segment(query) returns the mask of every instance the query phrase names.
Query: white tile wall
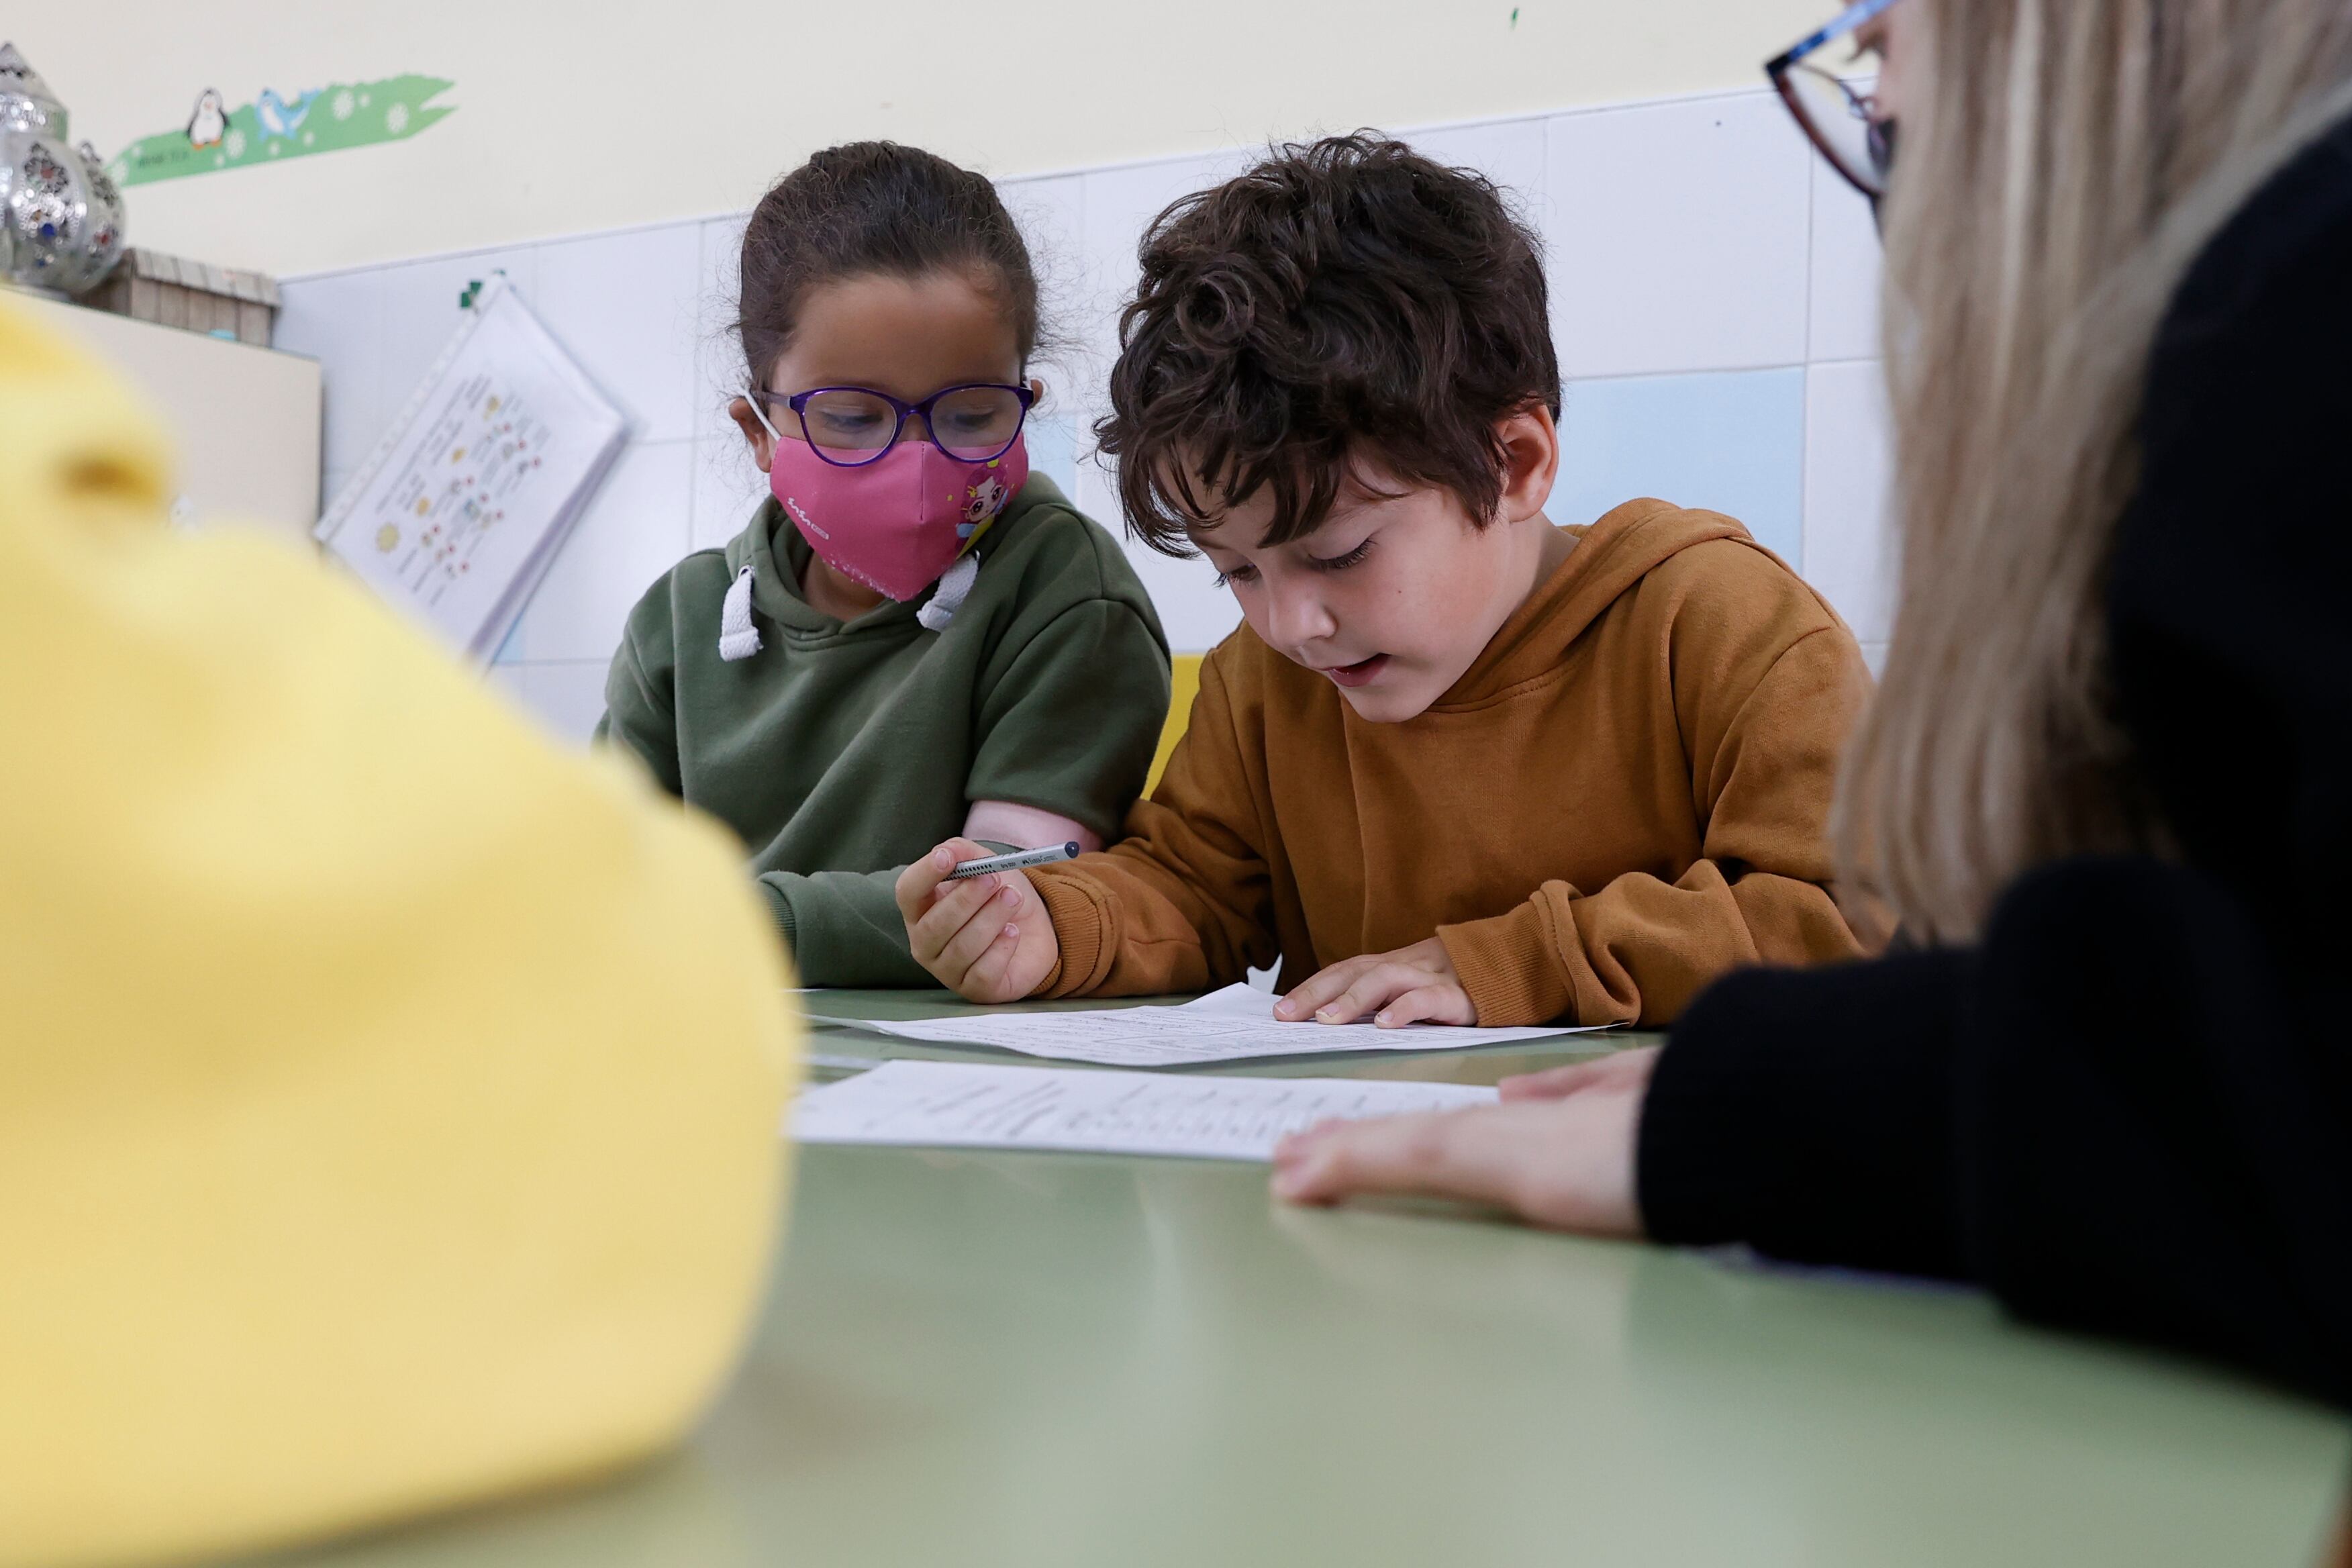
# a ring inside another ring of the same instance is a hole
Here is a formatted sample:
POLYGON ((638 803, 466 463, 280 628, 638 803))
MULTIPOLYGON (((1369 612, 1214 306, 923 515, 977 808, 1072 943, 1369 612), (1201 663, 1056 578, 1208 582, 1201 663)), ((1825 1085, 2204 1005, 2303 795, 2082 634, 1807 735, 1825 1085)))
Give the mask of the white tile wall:
POLYGON ((292 284, 283 289, 274 333, 274 346, 320 360, 322 369, 322 467, 325 494, 331 495, 355 468, 391 417, 382 404, 394 391, 383 372, 382 315, 384 283, 383 269, 367 269, 292 284))
POLYGON ((1565 374, 1571 376, 1710 371, 1790 364, 1804 361, 1811 158, 1808 144, 1769 92, 1559 116, 1550 121, 1548 162, 1554 323, 1565 374))
MULTIPOLYGON (((1129 539, 1127 543, 1127 555, 1158 611, 1172 650, 1201 652, 1213 647, 1242 623, 1238 605, 1230 592, 1216 585, 1214 570, 1205 560, 1171 558, 1129 539)), ((1100 470, 1081 470, 1079 508, 1098 521, 1119 516, 1116 500, 1102 488, 1089 487, 1088 476, 1100 470)))
POLYGON ((1074 429, 1082 422, 1087 404, 1099 386, 1099 375, 1088 373, 1105 345, 1089 329, 1097 317, 1097 293, 1108 285, 1095 277, 1087 250, 1084 221, 1086 176, 1076 174, 1005 182, 1001 189, 1008 208, 1022 229, 1040 287, 1045 342, 1032 374, 1048 384, 1043 408, 1059 410, 1074 429))
POLYGON ((1559 523, 1587 523, 1630 498, 1653 495, 1683 506, 1723 511, 1739 520, 1760 542, 1801 571, 1802 458, 1805 405, 1803 370, 1785 369, 1574 381, 1567 387, 1561 421, 1562 463, 1547 514, 1559 523))
POLYGON ((1104 409, 1103 388, 1111 347, 1102 312, 1102 296, 1108 288, 1087 251, 1084 220, 1086 176, 1076 174, 1007 182, 1001 187, 1008 208, 1022 229, 1040 287, 1042 323, 1040 352, 1029 369, 1032 376, 1045 384, 1045 394, 1029 420, 1027 441, 1033 468, 1045 473, 1075 500, 1080 458, 1092 452, 1091 425, 1104 409))
POLYGON ((1065 495, 1075 498, 1081 446, 1091 446, 1091 437, 1064 405, 1041 405, 1024 426, 1024 444, 1032 471, 1050 478, 1065 495))
POLYGON ((489 684, 561 740, 572 744, 586 744, 604 713, 604 682, 609 668, 608 660, 494 665, 487 675, 489 684))
POLYGON ((1822 160, 1815 158, 1812 175, 1808 359, 1819 361, 1872 358, 1879 355, 1878 300, 1881 250, 1870 204, 1822 160))
POLYGON ((518 626, 516 657, 522 662, 610 660, 631 607, 653 581, 688 552, 692 487, 692 442, 635 443, 624 450, 553 561, 518 626))
MULTIPOLYGON (((1078 204, 1081 252, 1079 289, 1068 298, 1068 331, 1080 343, 1070 362, 1070 374, 1084 378, 1074 403, 1083 409, 1081 431, 1108 409, 1107 379, 1117 351, 1116 316, 1135 279, 1137 247, 1147 226, 1173 200, 1231 177, 1251 163, 1252 150, 1237 148, 1217 153, 1086 174, 1078 204)), ((1180 651, 1206 651, 1241 623, 1237 606, 1204 561, 1171 559, 1127 537, 1127 555, 1154 602, 1172 647, 1180 651)), ((1076 500, 1081 510, 1119 531, 1115 469, 1094 452, 1090 434, 1080 440, 1076 500)))
POLYGON ((735 433, 726 408, 745 379, 740 342, 730 329, 737 304, 740 243, 745 221, 741 215, 715 218, 691 226, 698 235, 698 258, 694 296, 697 310, 693 333, 695 376, 690 414, 693 433, 698 439, 735 433))
POLYGON ((721 548, 745 527, 752 512, 768 493, 767 477, 757 466, 748 444, 730 424, 724 434, 694 443, 691 507, 688 549, 721 548))
POLYGON ((1874 360, 1817 364, 1807 370, 1803 545, 1806 576, 1832 604, 1864 645, 1888 641, 1892 625, 1894 556, 1884 537, 1882 520, 1888 477, 1885 399, 1879 363, 1874 360))
POLYGON ((518 707, 530 710, 524 689, 528 667, 520 663, 494 662, 486 673, 486 684, 494 691, 499 692, 518 707))
MULTIPOLYGON (((1820 165, 1767 91, 1405 132, 1432 156, 1478 169, 1510 190, 1547 239, 1574 458, 1553 508, 1565 521, 1646 489, 1735 511, 1824 588, 1874 654, 1883 648, 1890 604, 1879 531, 1884 434, 1876 388, 1875 239, 1865 205, 1820 165)), ((278 345, 321 359, 326 389, 324 463, 330 492, 365 456, 455 327, 464 286, 499 267, 632 416, 633 441, 500 655, 499 682, 565 735, 584 735, 601 707, 602 673, 628 608, 650 581, 688 549, 721 544, 738 531, 765 487, 723 410, 742 373, 730 333, 741 214, 285 281, 278 345)), ((1054 348, 1035 367, 1049 386, 1035 443, 1040 468, 1074 478, 1080 506, 1116 529, 1115 489, 1093 458, 1090 425, 1103 410, 1117 309, 1130 284, 1141 226, 1170 201, 1244 168, 1258 149, 1244 145, 1208 154, 1005 182, 1037 264, 1054 348)), ((1129 547, 1179 650, 1205 650, 1239 622, 1205 564, 1173 561, 1129 547)))
POLYGON ((540 247, 536 258, 536 289, 529 300, 557 340, 568 345, 590 377, 629 416, 631 438, 652 442, 689 439, 696 432, 693 408, 700 289, 698 275, 699 235, 695 226, 669 225, 540 247))
POLYGON ((1178 652, 1206 652, 1241 624, 1240 609, 1230 593, 1216 584, 1214 569, 1203 560, 1171 558, 1149 548, 1119 528, 1117 521, 1123 514, 1117 496, 1115 466, 1097 457, 1082 459, 1077 466, 1077 489, 1073 498, 1081 511, 1121 534, 1128 557, 1157 609, 1171 649, 1178 652))
POLYGON ((1085 174, 1081 226, 1087 255, 1099 265, 1098 283, 1116 291, 1129 276, 1141 236, 1151 220, 1179 198, 1226 180, 1248 168, 1259 151, 1251 144, 1189 157, 1119 166, 1085 174))
POLYGON ((609 658, 601 657, 592 660, 538 663, 520 667, 523 678, 522 700, 560 739, 579 744, 586 744, 604 712, 604 686, 610 665, 609 658))

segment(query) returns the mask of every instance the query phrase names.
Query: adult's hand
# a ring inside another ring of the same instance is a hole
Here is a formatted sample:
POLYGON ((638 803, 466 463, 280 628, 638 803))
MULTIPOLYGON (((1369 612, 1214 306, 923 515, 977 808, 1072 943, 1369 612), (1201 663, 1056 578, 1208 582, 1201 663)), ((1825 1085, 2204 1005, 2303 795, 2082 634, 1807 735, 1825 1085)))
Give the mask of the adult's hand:
POLYGON ((1635 1137, 1656 1050, 1652 1047, 1505 1081, 1500 1105, 1453 1112, 1354 1121, 1328 1121, 1283 1140, 1275 1152, 1274 1193, 1286 1201, 1323 1205, 1368 1194, 1434 1195, 1499 1206, 1535 1225, 1596 1235, 1633 1237, 1643 1233, 1634 1186, 1635 1137))

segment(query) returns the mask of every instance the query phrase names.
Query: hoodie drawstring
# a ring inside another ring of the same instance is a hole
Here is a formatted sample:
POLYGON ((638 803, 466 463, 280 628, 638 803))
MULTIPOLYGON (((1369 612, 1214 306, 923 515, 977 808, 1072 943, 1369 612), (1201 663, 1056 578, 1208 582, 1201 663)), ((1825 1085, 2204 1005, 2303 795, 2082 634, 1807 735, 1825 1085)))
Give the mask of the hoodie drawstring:
MULTIPOLYGON (((722 604, 718 650, 722 661, 733 662, 748 658, 762 650, 763 641, 751 618, 755 570, 748 561, 740 570, 726 593, 722 604)), ((969 595, 976 580, 979 564, 976 552, 961 556, 941 577, 931 599, 918 610, 918 620, 926 629, 944 632, 969 595)))
POLYGON ((944 632, 969 595, 976 580, 979 564, 977 552, 968 552, 957 559, 941 577, 932 598, 919 609, 918 618, 920 625, 932 631, 944 632))
POLYGON ((718 649, 721 660, 732 662, 745 659, 762 650, 762 640, 751 618, 754 570, 748 561, 740 569, 725 595, 722 605, 718 649))

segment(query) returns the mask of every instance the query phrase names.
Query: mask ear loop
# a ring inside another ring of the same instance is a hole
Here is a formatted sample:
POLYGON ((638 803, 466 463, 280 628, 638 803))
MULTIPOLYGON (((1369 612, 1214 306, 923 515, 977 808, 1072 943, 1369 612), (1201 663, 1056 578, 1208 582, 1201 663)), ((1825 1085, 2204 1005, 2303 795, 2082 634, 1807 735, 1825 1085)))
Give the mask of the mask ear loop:
POLYGON ((763 407, 764 395, 747 385, 739 389, 737 395, 740 396, 751 409, 755 417, 774 441, 780 442, 785 438, 767 416, 763 407))
MULTIPOLYGON (((734 662, 746 659, 762 650, 763 643, 751 616, 755 573, 748 560, 730 584, 722 602, 718 651, 722 661, 734 662)), ((740 393, 770 436, 780 442, 783 438, 769 421, 761 408, 761 399, 747 386, 740 393)))

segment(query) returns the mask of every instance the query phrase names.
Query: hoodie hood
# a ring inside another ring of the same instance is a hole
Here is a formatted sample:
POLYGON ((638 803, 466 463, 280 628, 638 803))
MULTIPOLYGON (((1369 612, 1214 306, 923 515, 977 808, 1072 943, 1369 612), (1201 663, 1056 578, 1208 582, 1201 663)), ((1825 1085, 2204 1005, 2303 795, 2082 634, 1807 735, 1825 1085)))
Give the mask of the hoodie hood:
POLYGON ((1568 647, 1660 564, 1684 550, 1718 539, 1748 540, 1746 530, 1736 520, 1719 513, 1683 509, 1652 497, 1623 502, 1590 525, 1561 529, 1577 541, 1569 557, 1502 626, 1469 669, 1429 710, 1440 712, 1475 706, 1557 667, 1568 647))

